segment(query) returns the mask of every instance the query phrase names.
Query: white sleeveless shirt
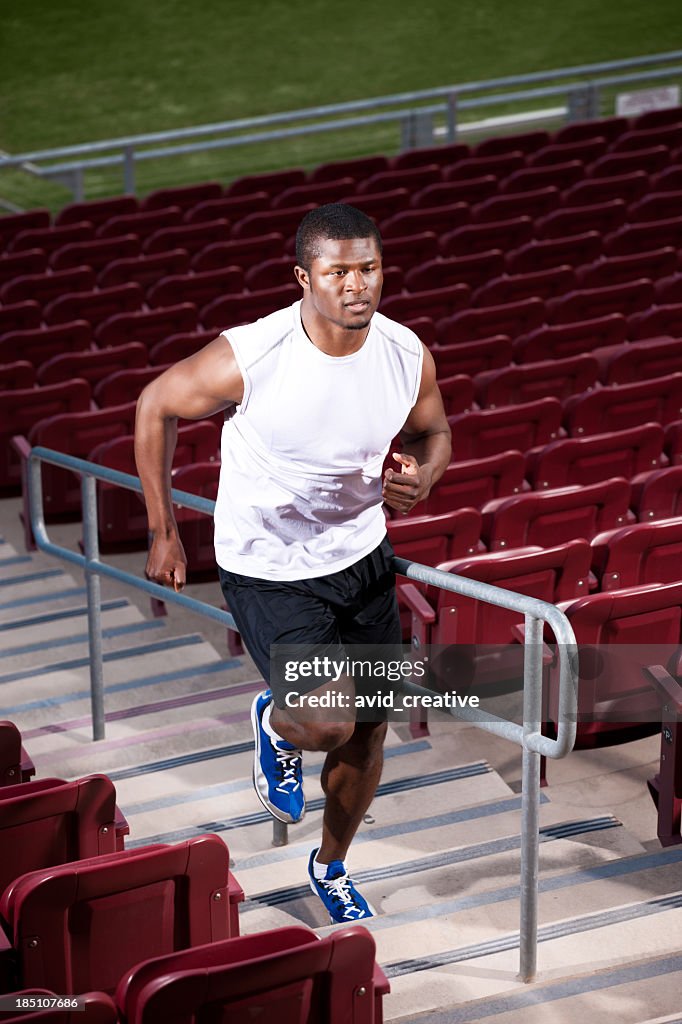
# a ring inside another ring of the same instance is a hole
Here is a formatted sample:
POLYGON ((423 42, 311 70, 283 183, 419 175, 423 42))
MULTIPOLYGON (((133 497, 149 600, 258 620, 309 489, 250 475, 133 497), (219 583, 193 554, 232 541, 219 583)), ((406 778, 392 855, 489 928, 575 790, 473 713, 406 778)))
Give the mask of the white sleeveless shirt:
POLYGON ((423 348, 414 332, 376 312, 362 348, 344 357, 328 356, 312 344, 301 325, 300 301, 253 323, 222 332, 232 346, 244 383, 243 400, 223 426, 220 480, 215 512, 215 548, 217 564, 229 571, 267 580, 291 581, 324 575, 349 567, 380 544, 386 532, 382 501, 382 465, 391 442, 403 426, 420 390, 423 348))

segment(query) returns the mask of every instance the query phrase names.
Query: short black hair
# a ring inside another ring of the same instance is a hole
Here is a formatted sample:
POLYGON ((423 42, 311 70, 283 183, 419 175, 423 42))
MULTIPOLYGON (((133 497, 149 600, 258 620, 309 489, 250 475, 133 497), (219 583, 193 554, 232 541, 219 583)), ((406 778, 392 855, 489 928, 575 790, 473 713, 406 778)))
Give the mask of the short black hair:
POLYGON ((321 253, 319 242, 326 239, 339 240, 373 237, 381 254, 382 244, 380 233, 374 221, 360 210, 350 205, 342 203, 331 203, 317 207, 305 215, 298 228, 296 236, 296 263, 309 271, 314 259, 319 257, 321 253))

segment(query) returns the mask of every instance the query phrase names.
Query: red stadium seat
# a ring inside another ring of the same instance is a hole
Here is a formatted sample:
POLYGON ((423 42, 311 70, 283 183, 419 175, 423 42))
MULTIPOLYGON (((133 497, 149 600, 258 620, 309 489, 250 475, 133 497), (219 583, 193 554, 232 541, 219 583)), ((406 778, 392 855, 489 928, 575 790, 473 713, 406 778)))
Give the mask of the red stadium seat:
POLYGON ((509 337, 502 335, 471 342, 461 342, 448 345, 440 344, 431 350, 436 364, 437 375, 439 379, 462 373, 472 375, 509 364, 512 357, 512 343, 509 337))
POLYGON ((633 123, 632 127, 637 130, 658 127, 663 125, 676 124, 682 122, 682 108, 678 107, 674 107, 647 111, 637 116, 633 123))
POLYGON ((671 422, 667 427, 665 431, 665 451, 672 466, 682 465, 682 418, 671 422))
POLYGON ((470 506, 437 515, 426 515, 387 520, 388 537, 397 556, 435 567, 440 563, 449 559, 475 553, 479 550, 481 514, 470 506))
POLYGON ((18 493, 21 481, 21 470, 18 457, 9 442, 13 436, 27 434, 32 426, 41 419, 63 413, 75 413, 84 412, 90 408, 90 387, 85 380, 73 380, 68 382, 37 388, 13 390, 0 394, 3 412, 3 419, 0 428, 0 493, 9 494, 18 493))
POLYGON ((41 274, 46 270, 48 257, 42 249, 29 249, 11 253, 0 253, 0 285, 4 285, 21 275, 30 274, 41 274))
POLYGON ((232 223, 252 212, 269 209, 270 205, 270 195, 264 191, 257 191, 252 193, 230 197, 224 197, 202 201, 185 211, 183 218, 185 223, 192 224, 220 219, 225 219, 232 223))
POLYGON ((547 396, 563 399, 592 388, 597 380, 599 367, 596 359, 587 353, 559 360, 550 359, 539 362, 487 371, 476 376, 474 382, 476 401, 482 408, 492 408, 531 401, 547 396))
POLYGON ((292 282, 291 284, 252 292, 246 291, 216 299, 202 308, 200 314, 201 325, 205 328, 216 328, 217 333, 227 328, 252 321, 293 303, 301 296, 300 286, 292 282))
POLYGON ((668 377, 655 378, 631 384, 603 387, 579 396, 574 396, 565 402, 565 424, 571 436, 591 435, 611 431, 618 431, 652 422, 667 424, 679 418, 682 405, 682 373, 675 373, 668 377))
POLYGON ((89 222, 78 222, 80 223, 56 227, 47 227, 40 229, 30 229, 16 234, 10 243, 8 252, 17 252, 23 250, 40 248, 49 254, 53 254, 61 247, 71 243, 76 243, 89 240, 94 237, 94 226, 89 222))
POLYGON ((497 180, 492 174, 486 174, 475 178, 436 183, 422 188, 413 195, 409 205, 416 208, 424 208, 452 204, 460 202, 479 203, 495 195, 497 191, 497 180))
POLYGON ((604 592, 653 583, 665 584, 679 582, 679 560, 682 553, 682 521, 677 519, 632 524, 597 536, 592 542, 593 557, 592 561, 593 569, 600 581, 600 590, 604 592))
POLYGON ((123 195, 102 199, 82 201, 69 204, 62 208, 55 218, 55 226, 60 226, 87 221, 97 227, 112 218, 135 213, 139 206, 137 198, 131 195, 123 195))
POLYGON ((536 362, 548 358, 563 358, 591 351, 602 347, 622 344, 627 336, 627 319, 620 314, 612 314, 592 319, 566 324, 544 325, 515 340, 514 345, 514 360, 518 363, 536 362))
POLYGON ((634 313, 628 317, 628 335, 630 339, 635 340, 667 335, 678 337, 682 336, 682 302, 657 306, 645 312, 634 313))
POLYGON ((139 284, 129 283, 102 289, 62 294, 47 305, 43 314, 46 324, 51 325, 66 323, 79 319, 86 320, 94 327, 117 314, 137 311, 144 305, 144 292, 139 284))
POLYGON ((208 330, 174 334, 157 343, 149 350, 148 356, 150 365, 164 365, 181 360, 198 351, 210 342, 216 337, 216 330, 208 330))
POLYGON ((566 237, 541 240, 535 239, 507 254, 505 264, 507 272, 512 274, 535 271, 566 264, 575 266, 596 260, 600 256, 602 249, 602 239, 599 233, 594 230, 566 237))
POLYGON ((488 501, 523 491, 526 485, 524 481, 525 463, 523 455, 519 451, 509 450, 493 456, 450 464, 432 489, 424 505, 424 512, 430 516, 441 514, 465 507, 482 508, 488 501))
POLYGON ((140 210, 145 211, 157 210, 171 206, 177 206, 184 210, 193 206, 202 201, 220 198, 223 194, 222 186, 217 182, 206 182, 197 184, 156 190, 148 194, 140 203, 140 210))
POLYGON ((568 232, 582 232, 595 230, 604 233, 615 230, 623 225, 627 219, 626 202, 620 198, 588 206, 573 206, 556 210, 537 220, 535 226, 535 238, 550 238, 565 237, 568 232))
POLYGON ((399 212, 382 221, 380 226, 382 238, 398 237, 428 231, 438 234, 468 223, 470 219, 470 207, 464 203, 457 203, 452 205, 419 209, 410 209, 399 212))
POLYGON ((446 415, 454 415, 463 412, 472 407, 474 398, 474 387, 472 379, 467 374, 457 374, 451 376, 439 378, 438 383, 446 415))
POLYGON ((664 305, 677 304, 682 303, 682 272, 678 272, 662 278, 655 283, 656 300, 658 304, 664 305))
POLYGON ((96 328, 95 335, 98 346, 102 347, 121 344, 131 341, 140 341, 149 348, 170 335, 180 332, 194 330, 197 325, 197 308, 189 302, 154 310, 119 314, 111 317, 96 328))
POLYGON ((651 472, 632 482, 632 507, 635 511, 640 522, 645 522, 682 516, 682 465, 674 465, 651 472))
POLYGON ((513 150, 502 153, 498 153, 482 156, 474 156, 458 161, 443 170, 443 181, 457 181, 470 180, 490 175, 498 181, 525 166, 525 158, 523 153, 517 150, 513 150))
POLYGON ((307 203, 294 207, 272 211, 263 211, 249 214, 234 224, 230 233, 230 239, 237 239, 254 238, 270 232, 280 232, 285 238, 294 235, 300 222, 307 212, 315 208, 315 203, 307 203))
POLYGON ((100 408, 108 408, 138 399, 144 387, 168 367, 157 365, 131 368, 118 369, 100 380, 93 389, 93 398, 100 408))
POLYGON ((536 401, 490 410, 474 410, 448 418, 452 431, 453 462, 487 457, 511 449, 525 452, 532 448, 545 444, 559 436, 561 425, 561 404, 556 398, 544 398, 536 401))
POLYGON ((618 284, 643 278, 647 278, 653 281, 668 274, 674 273, 677 263, 677 253, 673 247, 669 246, 647 252, 635 253, 623 256, 606 257, 576 269, 576 278, 581 288, 593 288, 618 284))
POLYGON ((527 457, 526 476, 536 491, 578 485, 587 485, 608 479, 615 475, 629 479, 638 474, 648 472, 660 466, 663 453, 663 428, 657 423, 647 423, 633 428, 588 436, 557 439, 527 457))
POLYGON ((0 302, 6 304, 31 299, 44 306, 62 294, 70 292, 91 291, 95 286, 95 273, 90 267, 80 267, 69 270, 38 274, 18 275, 0 288, 0 302))
POLYGON ((665 337, 642 340, 621 345, 597 354, 602 365, 600 378, 605 385, 623 385, 676 372, 680 364, 680 354, 681 344, 679 340, 665 337))
POLYGON ((89 350, 62 353, 53 357, 40 365, 38 372, 38 382, 42 385, 54 384, 76 378, 86 379, 92 387, 112 373, 127 368, 139 368, 147 366, 147 352, 144 345, 137 342, 130 342, 123 345, 97 350, 89 350))
POLYGON ((534 219, 543 216, 556 208, 560 201, 560 192, 554 185, 544 188, 518 194, 496 195, 475 204, 472 209, 472 222, 479 223, 503 220, 519 216, 528 216, 534 219))
POLYGON ((620 477, 588 485, 528 492, 489 503, 483 514, 483 535, 489 550, 494 551, 535 544, 545 548, 577 538, 590 539, 601 532, 626 524, 631 516, 629 512, 630 484, 620 477))
POLYGON ((0 391, 31 388, 34 384, 36 375, 34 366, 28 360, 17 360, 13 362, 0 364, 0 391))
POLYGON ((271 232, 265 235, 253 238, 215 243, 208 245, 192 258, 191 269, 196 273, 212 270, 223 269, 227 266, 238 265, 247 268, 268 258, 274 258, 282 255, 284 250, 284 236, 277 232, 271 232))
POLYGON ((0 338, 11 332, 24 331, 39 327, 42 319, 41 308, 37 302, 29 300, 0 306, 0 338))
POLYGON ((649 309, 655 300, 655 294, 652 282, 648 278, 594 288, 580 289, 546 301, 547 320, 548 324, 560 324, 599 318, 614 313, 626 315, 649 309))
POLYGON ((478 288, 504 271, 504 258, 501 250, 494 249, 487 252, 445 258, 440 257, 412 267, 405 275, 405 285, 413 291, 429 287, 441 287, 449 285, 467 284, 472 288, 478 288))
MULTIPOLYGON (((176 506, 175 515, 183 547, 187 556, 188 576, 190 582, 202 579, 217 579, 214 544, 213 518, 190 508, 176 506)), ((213 457, 214 461, 197 461, 193 459, 173 470, 172 477, 173 488, 202 496, 215 502, 218 490, 220 466, 219 462, 215 461, 216 443, 213 457)))
POLYGON ((627 202, 631 202, 643 196, 648 190, 648 177, 645 171, 634 171, 625 174, 581 180, 562 192, 562 205, 566 207, 580 206, 587 206, 593 203, 607 202, 617 198, 622 199, 627 202))
POLYGON ((365 179, 376 173, 389 169, 389 159, 381 154, 376 156, 361 157, 324 163, 317 166, 310 172, 309 179, 312 183, 334 180, 343 177, 352 177, 356 182, 365 179))
POLYGON ((210 244, 229 241, 230 233, 230 226, 228 221, 223 219, 213 221, 203 222, 195 224, 183 224, 173 227, 162 228, 155 231, 145 239, 142 251, 146 254, 152 254, 176 248, 186 249, 190 254, 195 255, 210 244))
POLYGON ((587 177, 595 178, 615 176, 629 173, 633 171, 644 171, 650 175, 667 167, 669 160, 668 148, 659 145, 650 148, 618 153, 608 153, 594 161, 587 169, 587 177))
POLYGON ((41 208, 31 210, 13 214, 4 214, 0 219, 0 250, 6 249, 13 238, 23 231, 34 229, 42 230, 50 227, 50 214, 49 210, 41 208))
POLYGON ((390 166, 392 170, 397 170, 421 167, 432 164, 443 166, 454 163, 469 156, 471 151, 466 143, 446 143, 439 145, 405 150, 391 159, 390 166))
POLYGON ((54 271, 82 265, 92 266, 95 270, 100 271, 114 260, 133 257, 140 254, 140 243, 138 237, 131 234, 113 238, 79 242, 64 245, 54 251, 50 259, 50 265, 54 271))
POLYGON ((177 226, 182 223, 182 210, 176 206, 156 210, 142 211, 126 215, 113 217, 100 226, 97 231, 97 237, 104 238, 113 237, 132 233, 142 240, 159 230, 177 226))
POLYGON ((438 253, 438 242, 437 235, 433 232, 423 232, 418 234, 386 239, 383 243, 383 260, 386 265, 394 265, 400 267, 406 275, 410 267, 436 257, 438 253))
POLYGON ((21 733, 15 724, 10 721, 0 721, 0 788, 11 787, 27 783, 35 773, 35 767, 32 760, 23 747, 21 733))
POLYGON ((146 288, 165 276, 188 273, 190 265, 190 257, 185 249, 173 249, 166 252, 142 256, 112 260, 99 274, 97 281, 98 286, 104 288, 126 283, 135 282, 146 288))
POLYGON ((412 292, 388 297, 381 302, 380 311, 390 318, 400 321, 408 317, 421 316, 428 316, 434 319, 449 315, 469 304, 470 290, 466 284, 459 284, 446 287, 434 287, 428 290, 412 292))
POLYGON ((441 167, 435 163, 398 170, 390 170, 378 172, 360 181, 355 187, 358 194, 367 194, 386 191, 398 188, 405 188, 411 193, 441 180, 441 167))
POLYGON ((628 224, 604 237, 604 253, 608 256, 614 256, 646 251, 668 246, 677 247, 682 231, 682 217, 674 217, 669 219, 628 224))
POLYGON ((380 221, 405 208, 409 205, 409 191, 404 188, 397 188, 384 191, 361 194, 348 194, 339 201, 354 206, 375 220, 380 221))
POLYGON ((272 199, 271 206, 272 210, 288 209, 305 204, 313 203, 320 204, 336 202, 355 187, 355 179, 351 177, 344 177, 332 181, 317 183, 307 183, 286 188, 272 199))
POLYGON ((553 140, 558 143, 579 141, 601 136, 612 142, 621 134, 629 129, 629 123, 626 117, 613 117, 598 120, 578 122, 566 125, 557 131, 553 140))
POLYGON ((585 164, 595 160, 606 152, 609 143, 604 137, 594 136, 589 139, 559 142, 551 143, 537 150, 528 158, 528 167, 536 167, 553 165, 575 160, 580 161, 585 164))
POLYGON ((190 1024, 202 1020, 255 1020, 273 1012, 281 1024, 301 1024, 300 1007, 305 1006, 305 1024, 344 1024, 352 1019, 357 1024, 380 1024, 383 1019, 381 999, 390 989, 381 969, 375 962, 375 944, 369 932, 357 924, 321 938, 303 926, 288 926, 194 948, 143 962, 123 977, 116 993, 116 1003, 128 1024, 151 1024, 172 1018, 175 1024, 190 1024))
POLYGON ((654 221, 671 217, 679 218, 682 214, 682 190, 664 192, 651 192, 628 206, 628 222, 633 223, 654 221))
POLYGON ((682 163, 678 162, 652 176, 650 180, 650 190, 656 192, 679 191, 682 187, 682 163))
POLYGON ((518 193, 553 186, 561 190, 567 189, 581 179, 585 174, 584 166, 580 161, 571 160, 566 162, 539 167, 524 167, 513 172, 501 182, 500 191, 504 193, 518 193))
POLYGON ((241 177, 232 182, 225 190, 225 195, 229 197, 240 196, 258 191, 266 191, 271 198, 287 188, 305 184, 306 178, 305 170, 298 168, 289 169, 250 175, 241 177))
POLYGON ((673 150, 682 144, 682 124, 678 123, 636 129, 621 134, 610 149, 612 153, 626 152, 659 146, 665 146, 673 150))
POLYGON ((504 251, 517 248, 533 238, 533 223, 530 217, 520 216, 509 220, 466 225, 440 235, 440 251, 445 256, 465 256, 475 252, 488 252, 495 249, 504 251))
POLYGON ((432 318, 423 316, 421 317, 407 318, 402 321, 404 325, 415 332, 420 339, 429 349, 436 345, 436 331, 435 324, 432 318))
POLYGON ((524 334, 545 322, 545 306, 543 301, 535 296, 506 304, 467 309, 456 313, 437 323, 438 337, 447 339, 449 343, 485 338, 495 334, 505 334, 512 338, 518 334, 524 334))
POLYGON ((156 845, 78 861, 27 873, 5 890, 0 903, 0 913, 17 954, 19 973, 25 987, 44 986, 66 995, 92 989, 112 993, 122 975, 146 958, 238 935, 237 901, 244 896, 229 870, 229 853, 222 839, 214 835, 203 835, 173 846, 156 845), (38 938, 37 947, 24 941, 26 934, 38 938), (86 947, 89 955, 78 955, 86 947))
POLYGON ((55 355, 89 349, 92 339, 92 329, 90 324, 85 321, 75 321, 75 322, 27 331, 21 331, 5 334, 0 341, 0 359, 9 361, 18 350, 36 368, 55 355))
POLYGON ((229 266, 221 270, 206 271, 202 273, 175 275, 162 278, 147 291, 147 303, 152 308, 167 306, 182 302, 190 302, 200 307, 226 294, 241 292, 244 286, 244 276, 241 266, 229 266))
POLYGON ((519 151, 525 154, 533 153, 550 142, 550 137, 548 132, 541 130, 532 132, 505 136, 497 136, 483 140, 475 146, 474 155, 481 156, 494 155, 511 151, 519 151))
POLYGON ((244 278, 244 283, 249 290, 258 290, 285 285, 295 281, 294 270, 294 260, 289 256, 280 256, 256 264, 248 269, 244 278))
POLYGON ((497 276, 476 290, 472 297, 472 305, 479 307, 513 302, 533 297, 537 297, 546 300, 563 294, 576 287, 576 275, 570 266, 564 265, 545 270, 522 274, 497 276))

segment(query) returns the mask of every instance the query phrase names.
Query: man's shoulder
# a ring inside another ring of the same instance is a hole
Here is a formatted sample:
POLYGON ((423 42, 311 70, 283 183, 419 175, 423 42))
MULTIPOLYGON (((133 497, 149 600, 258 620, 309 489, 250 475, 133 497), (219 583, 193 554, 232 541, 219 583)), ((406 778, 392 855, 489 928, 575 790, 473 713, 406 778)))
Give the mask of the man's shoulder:
POLYGON ((373 317, 373 324, 382 337, 388 342, 409 350, 417 354, 421 353, 422 344, 417 334, 407 326, 389 318, 380 312, 376 312, 373 317))
POLYGON ((272 343, 292 333, 294 329, 296 308, 299 303, 294 303, 249 323, 225 329, 221 333, 231 341, 240 344, 247 341, 250 346, 260 344, 268 347, 272 343))

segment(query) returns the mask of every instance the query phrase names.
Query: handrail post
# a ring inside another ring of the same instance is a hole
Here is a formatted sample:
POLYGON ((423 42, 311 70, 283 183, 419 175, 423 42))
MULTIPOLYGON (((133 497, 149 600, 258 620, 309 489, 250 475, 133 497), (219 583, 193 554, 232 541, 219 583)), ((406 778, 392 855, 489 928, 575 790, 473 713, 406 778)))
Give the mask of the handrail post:
POLYGON ((101 591, 100 576, 90 565, 99 561, 97 526, 96 479, 84 472, 81 483, 83 518, 83 534, 84 552, 86 559, 85 575, 87 591, 89 652, 93 733, 93 740, 103 739, 105 735, 105 724, 101 611, 101 591))
MULTIPOLYGON (((541 755, 530 749, 524 743, 522 757, 522 800, 520 920, 520 956, 519 979, 526 983, 534 980, 537 967, 537 949, 539 846, 540 773, 541 755)), ((523 727, 524 738, 541 730, 542 689, 542 659, 543 621, 527 614, 525 619, 523 727)))
POLYGON ((124 193, 134 195, 136 190, 135 175, 135 150, 133 145, 124 146, 124 193))

